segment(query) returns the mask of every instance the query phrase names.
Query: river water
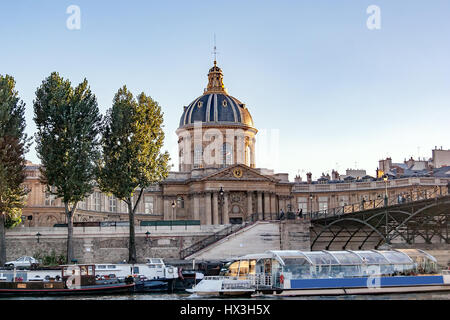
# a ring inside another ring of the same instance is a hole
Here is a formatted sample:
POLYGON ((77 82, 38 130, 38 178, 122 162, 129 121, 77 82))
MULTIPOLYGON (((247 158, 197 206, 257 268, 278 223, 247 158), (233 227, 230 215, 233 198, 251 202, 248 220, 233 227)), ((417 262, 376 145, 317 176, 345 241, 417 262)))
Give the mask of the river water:
MULTIPOLYGON (((319 296, 297 297, 263 296, 258 296, 258 298, 233 298, 233 300, 318 300, 450 300, 450 292, 437 292, 433 293, 419 293, 397 294, 369 295, 356 295, 334 296, 319 296)), ((200 297, 189 293, 175 294, 147 293, 140 294, 105 295, 85 296, 38 297, 22 297, 0 298, 0 300, 183 300, 187 301, 192 300, 224 300, 228 298, 200 297)))

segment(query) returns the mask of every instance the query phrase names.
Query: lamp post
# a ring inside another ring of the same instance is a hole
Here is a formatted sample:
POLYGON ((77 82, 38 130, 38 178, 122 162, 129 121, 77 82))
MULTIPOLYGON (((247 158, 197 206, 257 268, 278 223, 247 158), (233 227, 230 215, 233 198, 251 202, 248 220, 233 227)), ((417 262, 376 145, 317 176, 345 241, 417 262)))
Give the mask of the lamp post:
POLYGON ((41 234, 39 232, 35 235, 37 239, 37 243, 41 242, 40 241, 41 234))
POLYGON ((223 219, 224 211, 223 213, 224 199, 224 191, 222 186, 221 185, 219 192, 219 196, 218 200, 220 208, 221 215, 220 216, 220 223, 223 224, 223 219))
POLYGON ((310 205, 310 218, 312 218, 312 214, 313 210, 312 205, 313 195, 311 194, 309 195, 310 205))
POLYGON ((386 174, 383 178, 383 179, 385 183, 385 200, 384 198, 385 206, 389 205, 388 204, 388 198, 387 185, 388 177, 386 174))
POLYGON ((171 220, 174 220, 174 212, 176 205, 175 201, 173 201, 171 205, 172 207, 172 213, 171 220))

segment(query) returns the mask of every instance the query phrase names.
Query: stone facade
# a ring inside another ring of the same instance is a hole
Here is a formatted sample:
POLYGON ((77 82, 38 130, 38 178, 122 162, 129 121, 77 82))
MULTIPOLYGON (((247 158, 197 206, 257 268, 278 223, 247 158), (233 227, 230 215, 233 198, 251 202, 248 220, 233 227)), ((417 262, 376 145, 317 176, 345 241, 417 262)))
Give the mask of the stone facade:
MULTIPOLYGON (((424 177, 414 177, 401 179, 369 181, 323 181, 312 182, 310 172, 307 182, 296 181, 290 182, 286 173, 275 173, 271 170, 256 167, 255 150, 257 132, 248 108, 237 99, 229 95, 223 83, 223 73, 215 61, 208 74, 208 84, 203 95, 197 98, 184 108, 177 131, 180 163, 178 172, 171 172, 167 179, 146 189, 136 212, 135 224, 139 225, 142 221, 155 220, 197 220, 203 225, 221 225, 252 220, 269 220, 277 218, 281 210, 284 212, 302 210, 303 213, 322 210, 326 211, 341 206, 358 203, 364 200, 366 204, 381 199, 386 195, 391 199, 400 196, 420 197, 427 193, 438 191, 442 194, 447 194, 450 178, 424 177)), ((23 211, 23 224, 27 226, 52 226, 59 223, 66 223, 63 205, 60 200, 55 198, 39 180, 39 165, 28 163, 27 168, 25 186, 29 191, 26 207, 23 211)), ((127 209, 124 202, 97 190, 78 205, 74 222, 105 221, 128 221, 127 209)))

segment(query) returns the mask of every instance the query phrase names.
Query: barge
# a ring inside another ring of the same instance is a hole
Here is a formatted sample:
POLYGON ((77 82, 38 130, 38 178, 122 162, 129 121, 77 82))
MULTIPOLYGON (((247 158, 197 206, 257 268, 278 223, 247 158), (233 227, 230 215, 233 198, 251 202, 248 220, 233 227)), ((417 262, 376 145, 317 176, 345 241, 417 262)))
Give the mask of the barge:
POLYGON ((378 294, 424 292, 450 291, 450 271, 446 270, 439 271, 436 259, 426 252, 418 249, 397 249, 399 250, 320 251, 273 250, 260 254, 250 254, 234 259, 225 265, 219 276, 206 277, 197 285, 187 291, 196 295, 217 296, 262 296, 267 295, 288 296, 378 294))
POLYGON ((61 266, 61 276, 56 280, 47 281, 44 279, 34 279, 34 281, 22 281, 14 277, 13 281, 0 281, 0 297, 5 296, 23 296, 72 295, 105 294, 113 294, 133 292, 135 286, 134 282, 128 280, 122 283, 112 283, 102 284, 96 282, 95 265, 82 264, 78 265, 65 265, 61 266))

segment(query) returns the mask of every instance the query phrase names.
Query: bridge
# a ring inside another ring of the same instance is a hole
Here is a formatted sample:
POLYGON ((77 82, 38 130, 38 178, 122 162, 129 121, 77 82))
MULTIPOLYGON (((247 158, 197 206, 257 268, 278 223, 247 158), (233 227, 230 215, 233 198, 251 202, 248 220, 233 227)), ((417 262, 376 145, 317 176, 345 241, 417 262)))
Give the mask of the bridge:
POLYGON ((309 213, 309 218, 311 222, 311 250, 350 250, 377 249, 383 246, 398 246, 413 247, 419 244, 431 245, 436 244, 450 244, 449 232, 450 222, 450 195, 437 188, 433 192, 405 197, 396 197, 392 199, 385 198, 348 205, 328 210, 309 213))

